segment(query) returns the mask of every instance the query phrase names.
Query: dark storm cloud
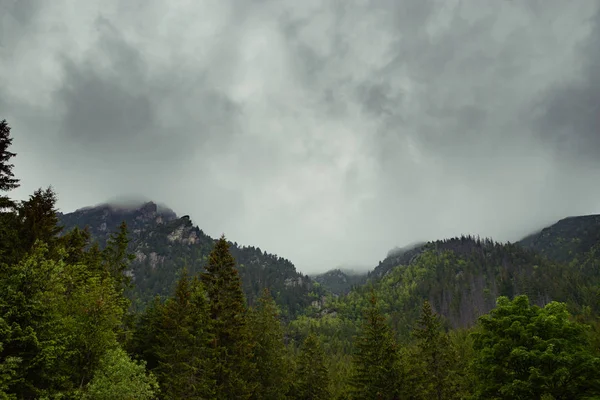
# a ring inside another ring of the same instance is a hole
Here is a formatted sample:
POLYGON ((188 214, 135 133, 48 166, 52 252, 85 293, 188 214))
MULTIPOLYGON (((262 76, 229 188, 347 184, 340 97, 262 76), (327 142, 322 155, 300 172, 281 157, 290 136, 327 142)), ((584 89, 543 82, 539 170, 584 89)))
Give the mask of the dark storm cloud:
POLYGON ((134 161, 139 157, 150 163, 161 163, 176 157, 180 162, 189 157, 198 145, 205 145, 211 136, 223 140, 225 135, 234 134, 233 124, 240 111, 236 104, 214 89, 202 74, 201 70, 191 73, 181 70, 175 65, 166 73, 153 74, 149 70, 147 57, 131 43, 105 18, 98 18, 95 26, 100 35, 95 45, 85 56, 83 61, 66 58, 63 65, 64 74, 62 87, 58 89, 55 98, 65 111, 61 133, 67 137, 59 143, 70 143, 80 150, 94 147, 98 152, 105 151, 108 157, 130 156, 134 161), (188 104, 182 104, 182 94, 187 101, 196 100, 188 104))
POLYGON ((586 41, 576 50, 582 62, 573 65, 574 74, 566 80, 558 82, 543 93, 539 100, 540 115, 538 121, 538 133, 543 142, 554 148, 559 158, 587 157, 591 162, 597 162, 600 158, 600 11, 593 16, 593 27, 586 41))
POLYGON ((294 260, 303 271, 314 271, 343 263, 372 265, 394 246, 469 232, 511 241, 539 226, 567 215, 598 212, 600 190, 590 184, 600 174, 598 105, 600 89, 598 1, 580 0, 577 7, 563 0, 497 1, 420 0, 324 1, 204 1, 200 2, 120 1, 0 1, 0 118, 10 119, 19 153, 16 169, 24 181, 23 197, 36 187, 54 183, 65 211, 125 195, 143 196, 166 204, 181 214, 190 214, 200 227, 215 236, 225 231, 233 241, 258 246, 294 260))

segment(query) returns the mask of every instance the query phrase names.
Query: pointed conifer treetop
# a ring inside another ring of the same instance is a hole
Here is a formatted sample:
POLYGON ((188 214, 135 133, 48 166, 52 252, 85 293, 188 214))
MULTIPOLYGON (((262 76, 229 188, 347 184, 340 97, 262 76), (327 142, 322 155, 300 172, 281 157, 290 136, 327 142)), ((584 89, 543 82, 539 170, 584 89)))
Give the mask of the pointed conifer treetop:
POLYGON ((297 362, 294 386, 294 391, 297 399, 308 399, 323 400, 332 398, 329 388, 330 384, 329 377, 329 372, 326 365, 326 357, 319 339, 314 333, 310 333, 302 343, 298 357, 297 362))
POLYGON ((379 309, 373 287, 371 289, 371 295, 368 306, 364 313, 363 321, 360 333, 355 342, 355 353, 353 358, 355 370, 351 384, 354 389, 355 398, 365 399, 394 398, 399 384, 396 366, 397 356, 396 343, 391 329, 388 325, 385 317, 379 309))
POLYGON ((211 302, 212 316, 215 317, 215 313, 226 312, 235 314, 238 313, 245 313, 246 309, 244 294, 242 288, 242 282, 236 267, 236 262, 229 250, 229 244, 223 234, 216 242, 214 247, 209 256, 208 264, 206 267, 206 273, 202 274, 202 280, 205 286, 209 298, 211 302), (230 304, 227 304, 229 308, 223 308, 224 302, 230 304))
POLYGON ((2 120, 0 123, 0 191, 8 191, 19 187, 19 180, 14 178, 14 175, 11 169, 15 166, 9 163, 10 159, 16 155, 8 150, 12 143, 12 139, 10 136, 11 129, 6 120, 2 120))
POLYGON ((215 360, 216 392, 217 398, 227 398, 248 399, 256 386, 250 379, 253 375, 255 369, 252 363, 252 343, 247 321, 245 297, 242 288, 242 282, 237 270, 235 260, 229 251, 229 245, 224 235, 220 237, 210 254, 206 271, 200 276, 205 287, 209 303, 211 333, 214 335, 213 347, 215 352, 215 360))

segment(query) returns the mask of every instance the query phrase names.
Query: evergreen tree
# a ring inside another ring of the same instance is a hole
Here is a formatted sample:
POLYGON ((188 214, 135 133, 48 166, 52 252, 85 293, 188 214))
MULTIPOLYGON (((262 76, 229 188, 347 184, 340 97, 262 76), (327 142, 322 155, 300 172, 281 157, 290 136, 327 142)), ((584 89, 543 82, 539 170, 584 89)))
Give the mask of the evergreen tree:
POLYGON ((356 351, 354 356, 355 372, 351 383, 354 389, 354 399, 397 399, 398 374, 397 369, 397 348, 392 332, 385 319, 377 306, 375 294, 372 289, 369 305, 364 314, 364 320, 360 334, 355 343, 356 351))
POLYGON ((58 224, 56 205, 57 197, 51 186, 45 190, 39 189, 18 207, 18 211, 20 223, 20 247, 22 252, 27 252, 32 248, 36 241, 40 241, 48 245, 52 256, 58 240, 57 235, 63 230, 58 224))
POLYGON ((47 247, 43 244, 39 244, 30 255, 17 264, 9 267, 0 278, 0 319, 4 328, 1 333, 2 348, 0 352, 2 363, 12 360, 12 365, 9 372, 9 379, 4 378, 5 391, 13 394, 18 398, 37 398, 69 387, 69 374, 62 371, 59 365, 70 340, 68 321, 63 312, 65 299, 64 285, 61 279, 64 268, 63 263, 47 259, 47 247))
POLYGON ((88 247, 90 244, 91 236, 88 230, 76 227, 59 238, 60 246, 64 249, 66 254, 64 260, 67 264, 87 264, 89 253, 88 247))
POLYGON ((297 363, 295 380, 293 390, 291 397, 297 400, 327 400, 331 398, 329 387, 329 373, 326 364, 326 358, 321 346, 318 338, 314 334, 310 334, 303 342, 297 363))
POLYGON ((417 325, 413 331, 413 335, 416 339, 417 350, 416 357, 412 363, 413 368, 417 369, 420 393, 419 397, 425 399, 434 399, 441 400, 454 398, 455 393, 454 386, 455 382, 452 380, 453 362, 455 359, 453 350, 448 336, 442 330, 442 325, 439 316, 433 313, 430 303, 427 300, 423 303, 421 315, 417 322, 417 325))
POLYGON ((132 335, 131 340, 127 342, 127 349, 132 353, 137 355, 145 361, 148 369, 153 371, 158 365, 158 357, 156 353, 159 347, 157 347, 158 340, 158 336, 161 330, 162 318, 164 314, 164 305, 160 297, 156 296, 153 300, 142 313, 137 315, 134 324, 134 331, 132 335))
POLYGON ((211 330, 214 337, 215 362, 216 396, 220 399, 231 398, 242 399, 249 398, 255 389, 256 385, 252 380, 254 367, 251 362, 253 346, 247 322, 247 312, 241 280, 235 265, 235 261, 229 250, 229 245, 223 235, 216 243, 210 254, 206 271, 201 277, 208 295, 211 325, 211 330))
POLYGON ((107 245, 103 251, 103 256, 105 264, 105 269, 107 274, 112 277, 115 282, 117 289, 121 290, 132 287, 131 278, 125 274, 135 256, 128 252, 129 239, 127 225, 125 221, 120 224, 118 232, 112 234, 108 240, 107 245))
MULTIPOLYGON (((127 270, 135 256, 128 251, 129 240, 127 226, 124 220, 120 225, 118 231, 110 235, 106 246, 102 252, 103 268, 102 273, 105 278, 109 278, 113 283, 116 292, 120 294, 120 304, 125 314, 131 305, 130 299, 124 295, 126 290, 133 288, 131 277, 127 274, 127 270)), ((130 338, 133 315, 126 315, 124 322, 123 331, 124 337, 120 340, 124 342, 130 338)))
POLYGON ((69 357, 63 355, 61 365, 65 371, 70 371, 72 381, 81 387, 88 383, 94 375, 95 370, 99 367, 101 359, 107 350, 116 347, 121 336, 124 316, 125 312, 123 308, 124 298, 122 293, 117 291, 113 280, 105 278, 84 264, 67 264, 64 271, 65 291, 65 309, 64 313, 69 319, 68 331, 72 337, 69 348, 69 357))
MULTIPOLYGON (((18 238, 19 240, 18 219, 15 210, 15 203, 8 196, 0 194, 0 264, 4 262, 10 264, 18 261, 18 238)), ((10 128, 5 119, 0 122, 0 192, 6 192, 19 187, 19 180, 14 178, 12 170, 14 164, 10 164, 10 159, 16 155, 8 150, 12 143, 12 139, 10 136, 10 128)))
MULTIPOLYGON (((0 123, 0 191, 4 192, 12 190, 19 187, 19 180, 14 178, 14 175, 12 171, 14 165, 10 163, 11 158, 15 156, 16 154, 8 150, 11 145, 13 140, 10 136, 11 129, 6 120, 2 120, 0 123)), ((0 196, 0 209, 13 206, 15 204, 5 196, 0 196)))
POLYGON ((254 399, 275 400, 284 399, 288 389, 289 368, 285 345, 283 341, 283 329, 280 322, 278 309, 268 289, 264 289, 263 294, 259 299, 256 309, 251 312, 250 324, 253 340, 256 345, 254 352, 255 378, 258 385, 253 397, 254 399))
POLYGON ((185 270, 177 285, 174 297, 169 299, 161 309, 162 313, 156 337, 155 352, 158 360, 158 366, 155 371, 160 383, 164 397, 168 399, 211 399, 216 398, 212 367, 213 361, 211 344, 213 338, 209 331, 208 310, 204 292, 199 281, 195 278, 190 280, 185 270))

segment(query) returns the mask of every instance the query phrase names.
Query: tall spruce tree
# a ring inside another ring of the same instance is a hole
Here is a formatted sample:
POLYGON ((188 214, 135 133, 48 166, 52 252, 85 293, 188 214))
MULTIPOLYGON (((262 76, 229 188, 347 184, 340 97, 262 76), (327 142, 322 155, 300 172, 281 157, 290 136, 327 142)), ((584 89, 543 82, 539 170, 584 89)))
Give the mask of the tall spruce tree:
POLYGON ((161 309, 162 313, 158 327, 154 352, 158 359, 158 366, 155 371, 165 399, 212 399, 217 398, 215 391, 215 382, 213 378, 213 350, 211 346, 213 339, 209 331, 208 316, 208 307, 203 289, 197 278, 190 279, 185 269, 177 284, 174 297, 170 298, 161 309))
POLYGON ((63 312, 65 301, 65 287, 62 278, 65 264, 46 258, 47 246, 41 242, 31 253, 17 264, 11 265, 0 281, 0 318, 7 329, 1 330, 8 335, 0 339, 2 346, 0 360, 15 360, 8 382, 4 382, 5 390, 19 398, 37 398, 55 393, 58 389, 68 387, 69 374, 63 372, 59 366, 69 342, 68 326, 63 312))
POLYGON ((207 292, 209 303, 210 326, 214 339, 215 363, 214 368, 216 384, 216 398, 247 399, 252 395, 257 386, 253 378, 254 367, 252 363, 253 354, 253 345, 248 327, 247 310, 241 280, 235 265, 235 260, 229 251, 229 244, 223 235, 216 243, 209 257, 206 272, 202 274, 201 278, 207 292))
POLYGON ((25 252, 29 251, 38 240, 47 244, 51 250, 51 255, 58 241, 57 235, 63 230, 58 224, 58 220, 56 206, 57 199, 56 194, 53 189, 50 187, 45 190, 39 189, 18 207, 19 220, 21 225, 20 232, 21 251, 25 252))
POLYGON ((141 314, 137 314, 136 318, 133 322, 133 332, 130 340, 126 343, 126 347, 129 352, 135 354, 145 361, 148 369, 153 371, 158 365, 158 359, 157 350, 159 349, 156 345, 158 342, 158 335, 160 334, 162 321, 164 314, 164 303, 160 297, 156 296, 145 309, 141 314))
MULTIPOLYGON (((9 162, 16 154, 10 151, 9 148, 12 144, 12 139, 10 135, 11 129, 6 120, 2 120, 0 123, 0 191, 5 192, 12 190, 19 187, 19 180, 15 178, 12 170, 14 165, 9 162)), ((10 207, 15 204, 5 196, 0 196, 0 208, 10 207)))
POLYGON ((355 399, 393 399, 397 398, 398 389, 397 352, 396 344, 391 330, 377 305, 377 301, 373 289, 368 307, 365 311, 361 331, 355 342, 355 353, 354 358, 355 372, 351 382, 355 399))
POLYGON ((283 329, 279 317, 279 311, 268 289, 264 289, 262 296, 259 298, 257 307, 250 314, 250 326, 255 346, 254 352, 255 378, 258 386, 252 399, 277 400, 284 399, 288 390, 290 369, 283 337, 283 329))
MULTIPOLYGON (((0 264, 5 263, 10 264, 18 261, 18 238, 19 240, 18 219, 15 210, 15 202, 5 195, 0 193, 0 264)), ((5 119, 0 122, 0 192, 7 192, 19 187, 19 180, 15 179, 12 171, 13 167, 9 160, 17 154, 9 151, 12 141, 10 134, 11 129, 5 119)))
POLYGON ((103 251, 105 266, 107 272, 115 281, 119 290, 126 288, 130 288, 132 286, 130 277, 125 274, 131 261, 136 257, 128 252, 129 238, 127 225, 124 220, 120 225, 117 232, 113 233, 108 240, 106 248, 103 251))
POLYGON ((295 379, 290 397, 297 400, 327 400, 331 398, 329 372, 326 365, 326 357, 319 340, 316 335, 311 333, 306 338, 302 344, 298 358, 296 368, 295 379))
POLYGON ((423 303, 421 315, 413 332, 417 346, 416 359, 412 363, 413 368, 417 369, 420 392, 419 397, 425 399, 435 399, 439 400, 455 398, 457 394, 455 382, 452 378, 453 374, 453 364, 455 357, 451 343, 448 336, 442 329, 442 324, 439 317, 433 311, 430 304, 427 300, 423 303))

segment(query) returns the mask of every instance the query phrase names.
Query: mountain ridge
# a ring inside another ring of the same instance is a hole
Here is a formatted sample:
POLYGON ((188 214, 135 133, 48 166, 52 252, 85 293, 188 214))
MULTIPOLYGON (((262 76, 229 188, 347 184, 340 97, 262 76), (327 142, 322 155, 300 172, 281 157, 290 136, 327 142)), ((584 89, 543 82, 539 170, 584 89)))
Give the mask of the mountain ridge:
MULTIPOLYGON (((155 203, 150 201, 139 206, 123 208, 106 203, 90 207, 85 207, 70 213, 58 213, 59 223, 64 226, 64 233, 76 227, 88 229, 93 240, 97 241, 101 248, 105 246, 108 239, 123 221, 127 224, 131 242, 128 250, 135 256, 129 272, 134 281, 135 288, 132 294, 136 304, 142 308, 153 297, 157 295, 165 296, 169 294, 182 267, 186 267, 192 273, 202 272, 208 260, 208 256, 216 240, 208 235, 191 221, 189 215, 178 217, 174 211, 167 207, 160 207, 155 203)), ((236 260, 248 301, 250 305, 257 299, 264 288, 269 288, 285 315, 290 316, 294 315, 320 297, 319 289, 309 277, 296 270, 292 262, 282 257, 262 251, 260 247, 248 246, 240 246, 235 242, 229 241, 231 253, 236 260)))

